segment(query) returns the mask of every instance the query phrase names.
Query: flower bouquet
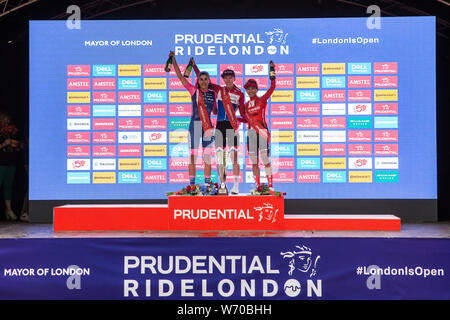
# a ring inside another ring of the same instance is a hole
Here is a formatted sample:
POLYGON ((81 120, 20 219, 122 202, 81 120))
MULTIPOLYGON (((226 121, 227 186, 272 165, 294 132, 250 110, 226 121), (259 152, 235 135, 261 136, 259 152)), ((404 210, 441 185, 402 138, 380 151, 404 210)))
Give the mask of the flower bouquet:
POLYGON ((251 194, 254 195, 274 195, 279 196, 286 195, 286 193, 284 192, 275 191, 271 190, 270 189, 268 185, 263 183, 256 189, 251 191, 251 194))
POLYGON ((211 183, 201 185, 201 184, 192 185, 188 185, 188 186, 179 191, 173 192, 167 192, 166 195, 169 196, 174 195, 191 196, 212 195, 217 195, 218 193, 218 185, 217 183, 209 182, 211 183))
POLYGON ((218 183, 209 182, 208 184, 201 185, 200 188, 202 195, 217 195, 218 193, 218 187, 219 189, 218 183))

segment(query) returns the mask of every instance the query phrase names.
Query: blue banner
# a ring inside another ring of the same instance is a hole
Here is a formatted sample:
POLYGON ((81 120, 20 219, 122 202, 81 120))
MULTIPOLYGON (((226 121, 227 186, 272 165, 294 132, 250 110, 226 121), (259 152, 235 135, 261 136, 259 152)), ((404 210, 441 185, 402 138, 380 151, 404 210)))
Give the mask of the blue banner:
POLYGON ((255 299, 259 300, 376 299, 450 299, 450 248, 448 239, 302 238, 117 238, 76 239, 60 238, 56 239, 5 239, 0 241, 0 299, 113 299, 220 300, 224 299, 243 300, 255 299))

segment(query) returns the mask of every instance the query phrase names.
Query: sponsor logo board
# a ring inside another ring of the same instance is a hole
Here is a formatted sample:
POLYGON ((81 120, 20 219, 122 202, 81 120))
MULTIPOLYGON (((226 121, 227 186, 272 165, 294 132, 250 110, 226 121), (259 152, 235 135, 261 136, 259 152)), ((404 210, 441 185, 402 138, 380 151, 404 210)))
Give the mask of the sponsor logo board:
POLYGON ((71 104, 84 103, 90 103, 91 101, 91 97, 90 92, 82 92, 75 91, 71 92, 67 92, 67 103, 71 104))
POLYGON ((165 145, 144 145, 144 155, 145 157, 149 156, 156 157, 166 156, 167 154, 167 146, 165 145))
POLYGON ((349 183, 371 183, 372 181, 372 171, 349 171, 349 183))
POLYGON ((67 170, 70 171, 81 171, 90 170, 90 159, 85 159, 79 158, 81 159, 76 159, 70 158, 72 159, 67 159, 67 170))
POLYGON ((318 117, 297 117, 297 129, 319 129, 320 127, 320 118, 318 117))
POLYGON ((349 169, 372 169, 372 158, 368 157, 349 157, 348 160, 349 165, 349 169))
POLYGON ((68 78, 67 81, 67 90, 89 90, 90 88, 90 78, 68 78))
POLYGON ((141 65, 118 65, 118 76, 141 76, 141 65))
POLYGON ((137 171, 133 171, 135 172, 118 172, 118 183, 141 183, 141 172, 137 171))
POLYGON ((397 157, 375 157, 374 161, 375 163, 375 169, 398 169, 399 167, 399 158, 397 157))
POLYGON ((322 167, 324 170, 329 169, 346 169, 346 158, 333 157, 331 158, 323 158, 322 165, 322 167))
POLYGON ((67 184, 90 184, 91 179, 90 178, 90 172, 67 172, 67 184))
POLYGON ((300 170, 317 170, 321 168, 321 158, 317 157, 301 157, 297 158, 297 169, 300 170))
POLYGON ((167 173, 165 172, 144 172, 144 183, 167 183, 167 173))
POLYGON ((296 80, 296 88, 320 88, 320 78, 318 77, 297 77, 296 80))
POLYGON ((114 105, 93 105, 92 107, 93 109, 92 114, 93 112, 93 117, 115 117, 116 115, 116 106, 114 105))
POLYGON ((324 183, 345 183, 347 180, 346 171, 323 171, 322 174, 324 183))
POLYGON ((164 70, 165 66, 166 65, 159 64, 161 65, 156 65, 152 64, 154 65, 144 65, 143 69, 144 71, 144 76, 166 76, 166 71, 164 70))
POLYGON ((325 130, 327 131, 322 131, 322 142, 346 142, 346 131, 344 130, 325 130))
POLYGON ((89 76, 91 75, 90 70, 90 65, 68 65, 67 68, 67 75, 68 77, 73 76, 89 76))
POLYGON ((346 113, 346 104, 344 103, 323 103, 322 106, 322 115, 345 115, 346 113))
POLYGON ((322 145, 322 152, 323 156, 339 156, 346 155, 346 145, 344 144, 326 144, 322 145))
POLYGON ((96 157, 115 157, 116 155, 116 146, 114 145, 94 145, 93 148, 93 156, 96 157))
POLYGON ((302 156, 316 156, 320 155, 320 145, 318 144, 298 144, 297 147, 297 155, 302 156))
POLYGON ((93 65, 93 76, 116 76, 116 66, 114 65, 93 65))
POLYGON ((117 133, 108 131, 102 132, 95 131, 97 132, 93 132, 93 143, 116 143, 116 134, 117 133))
POLYGON ((296 66, 296 74, 301 75, 319 75, 320 73, 320 64, 318 63, 297 63, 296 66))
POLYGON ((90 130, 91 126, 91 119, 87 118, 70 118, 68 119, 67 120, 67 130, 90 130))
POLYGON ((379 183, 395 183, 399 182, 399 176, 398 171, 375 171, 374 174, 375 175, 374 182, 379 183))
POLYGON ((141 159, 139 158, 137 159, 118 159, 118 166, 119 170, 140 170, 141 168, 141 159))
POLYGON ((372 72, 372 64, 370 63, 348 63, 348 74, 371 74, 372 72))
POLYGON ((90 143, 90 132, 67 132, 67 143, 70 144, 86 144, 90 143))
POLYGON ((301 171, 297 172, 297 182, 300 183, 320 183, 321 181, 321 172, 319 171, 301 171))
POLYGON ((118 142, 121 143, 134 143, 138 144, 141 143, 141 136, 142 132, 138 131, 132 132, 133 131, 127 132, 118 131, 118 142))
POLYGON ((141 79, 142 78, 119 78, 118 80, 119 90, 128 90, 132 89, 136 90, 140 90, 142 86, 141 79))
POLYGON ((310 142, 320 142, 320 131, 314 130, 300 130, 296 132, 297 134, 297 142, 303 142, 301 143, 310 142))
POLYGON ((116 183, 116 172, 93 172, 93 183, 96 184, 112 184, 116 183))
POLYGON ((397 129, 398 127, 398 117, 385 116, 382 116, 378 117, 374 117, 374 128, 379 129, 383 128, 390 129, 397 129))
POLYGON ((94 157, 93 162, 93 170, 98 171, 106 170, 107 171, 116 170, 116 159, 113 158, 109 159, 108 158, 96 159, 94 157))
POLYGON ((346 68, 345 63, 322 63, 322 74, 345 74, 346 72, 346 68))

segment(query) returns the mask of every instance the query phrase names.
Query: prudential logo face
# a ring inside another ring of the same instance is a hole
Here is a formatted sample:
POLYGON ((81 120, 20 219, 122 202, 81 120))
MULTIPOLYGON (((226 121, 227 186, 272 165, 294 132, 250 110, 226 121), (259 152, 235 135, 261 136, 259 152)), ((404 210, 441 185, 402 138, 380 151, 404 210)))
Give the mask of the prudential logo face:
POLYGON ((284 32, 282 29, 278 28, 274 28, 270 31, 265 32, 265 33, 269 38, 269 45, 267 48, 267 53, 270 55, 274 55, 281 52, 282 51, 278 49, 282 47, 280 46, 285 46, 286 44, 288 33, 284 32))
POLYGON ((286 39, 288 35, 288 33, 285 33, 282 29, 278 28, 275 28, 272 30, 264 33, 269 36, 270 40, 269 44, 277 43, 284 44, 282 45, 286 44, 286 39))
POLYGON ((262 222, 260 221, 265 220, 272 222, 273 223, 275 222, 277 217, 278 209, 275 209, 271 203, 264 203, 262 206, 258 207, 254 207, 255 212, 255 216, 259 217, 258 218, 258 222, 262 222))
POLYGON ((272 55, 289 55, 288 32, 279 27, 274 27, 263 32, 251 33, 201 33, 179 34, 174 34, 175 50, 175 54, 182 56, 236 56, 240 55, 245 56, 256 56, 265 54, 272 55))
POLYGON ((288 267, 288 275, 292 277, 285 282, 283 287, 286 295, 292 298, 299 296, 302 291, 302 287, 301 283, 297 278, 301 277, 306 278, 307 296, 311 297, 313 291, 317 297, 322 297, 322 280, 316 280, 315 282, 311 279, 317 276, 317 268, 320 257, 320 255, 314 253, 312 249, 304 245, 296 245, 293 250, 281 251, 280 254, 288 267))

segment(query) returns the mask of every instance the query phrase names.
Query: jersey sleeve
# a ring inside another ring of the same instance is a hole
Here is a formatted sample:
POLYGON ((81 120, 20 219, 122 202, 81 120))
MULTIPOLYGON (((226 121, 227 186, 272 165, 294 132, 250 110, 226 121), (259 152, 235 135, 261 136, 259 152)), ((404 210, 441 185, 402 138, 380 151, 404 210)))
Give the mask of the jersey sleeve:
POLYGON ((262 100, 267 101, 273 93, 276 87, 276 78, 275 80, 271 80, 271 85, 267 92, 261 97, 262 100))
POLYGON ((212 89, 213 89, 216 94, 216 99, 220 91, 221 87, 220 85, 216 84, 211 82, 212 89))
POLYGON ((240 115, 242 119, 239 120, 244 123, 248 123, 248 119, 247 118, 246 113, 245 111, 248 105, 248 103, 245 103, 241 104, 240 102, 239 107, 239 109, 240 115))
POLYGON ((244 92, 243 94, 241 90, 239 96, 239 106, 244 106, 245 104, 245 97, 244 92))
POLYGON ((200 71, 197 65, 195 63, 193 66, 194 71, 196 75, 196 77, 198 77, 200 73, 200 71))
POLYGON ((241 116, 245 119, 245 98, 244 94, 240 91, 239 98, 239 103, 238 108, 239 106, 239 112, 241 116))
POLYGON ((192 96, 194 95, 197 89, 195 86, 188 82, 183 86, 186 88, 186 89, 190 94, 192 96))

